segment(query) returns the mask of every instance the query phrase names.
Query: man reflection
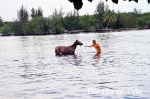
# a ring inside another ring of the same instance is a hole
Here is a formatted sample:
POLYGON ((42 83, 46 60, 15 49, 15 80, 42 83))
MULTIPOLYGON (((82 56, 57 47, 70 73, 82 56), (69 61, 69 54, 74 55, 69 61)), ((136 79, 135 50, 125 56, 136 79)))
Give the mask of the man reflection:
POLYGON ((94 59, 94 63, 92 64, 93 66, 98 68, 99 69, 100 69, 98 65, 100 60, 100 55, 98 55, 96 54, 98 53, 94 54, 93 59, 94 59))

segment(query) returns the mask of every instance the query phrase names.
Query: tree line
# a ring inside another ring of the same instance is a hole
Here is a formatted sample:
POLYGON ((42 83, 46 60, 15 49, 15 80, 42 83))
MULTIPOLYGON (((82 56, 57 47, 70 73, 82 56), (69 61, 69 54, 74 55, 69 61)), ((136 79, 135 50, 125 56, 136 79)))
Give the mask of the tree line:
POLYGON ((131 12, 115 12, 112 10, 110 10, 108 5, 106 5, 103 1, 99 1, 93 14, 93 15, 86 14, 81 16, 77 10, 72 11, 65 13, 64 13, 62 8, 58 10, 56 9, 54 9, 53 14, 48 17, 43 17, 43 11, 41 7, 36 8, 38 9, 32 8, 30 12, 30 14, 27 10, 22 4, 21 8, 17 11, 17 19, 11 22, 4 22, 2 18, 0 16, 0 33, 5 36, 14 35, 16 36, 21 35, 38 35, 57 34, 62 33, 66 31, 79 30, 89 31, 94 30, 106 28, 118 29, 121 28, 139 28, 150 27, 150 12, 142 13, 141 10, 135 9, 131 12))

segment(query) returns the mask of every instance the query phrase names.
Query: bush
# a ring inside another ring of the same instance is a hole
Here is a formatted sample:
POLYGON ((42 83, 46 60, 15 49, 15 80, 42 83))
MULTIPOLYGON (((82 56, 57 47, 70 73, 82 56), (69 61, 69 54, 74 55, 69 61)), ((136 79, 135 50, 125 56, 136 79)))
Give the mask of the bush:
POLYGON ((49 27, 47 23, 48 23, 48 19, 46 18, 41 17, 37 17, 35 18, 34 18, 30 21, 25 24, 23 28, 24 33, 26 33, 26 35, 42 35, 46 33, 48 31, 49 27))
POLYGON ((0 28, 0 33, 2 33, 2 36, 10 36, 11 34, 11 25, 10 24, 6 24, 0 28))

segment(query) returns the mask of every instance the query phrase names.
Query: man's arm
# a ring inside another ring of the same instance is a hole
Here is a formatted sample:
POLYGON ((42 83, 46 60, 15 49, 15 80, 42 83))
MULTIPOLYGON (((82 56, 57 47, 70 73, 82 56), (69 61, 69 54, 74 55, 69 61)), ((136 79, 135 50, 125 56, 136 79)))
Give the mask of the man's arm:
POLYGON ((92 47, 92 45, 90 46, 84 46, 87 47, 92 47))

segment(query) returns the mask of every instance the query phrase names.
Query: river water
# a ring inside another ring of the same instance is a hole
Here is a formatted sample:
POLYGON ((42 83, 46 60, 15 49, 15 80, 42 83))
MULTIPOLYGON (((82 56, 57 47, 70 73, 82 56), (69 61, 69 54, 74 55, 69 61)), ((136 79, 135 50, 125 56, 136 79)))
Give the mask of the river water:
POLYGON ((0 99, 106 99, 123 99, 121 98, 127 99, 136 98, 141 99, 145 98, 146 99, 150 98, 150 37, 150 30, 143 30, 141 31, 127 31, 123 32, 103 33, 88 33, 56 35, 42 36, 32 36, 0 37, 0 99), (76 50, 76 55, 62 56, 55 56, 54 50, 56 46, 61 45, 70 45, 77 39, 85 45, 91 45, 94 38, 101 45, 102 53, 100 57, 94 57, 95 52, 95 48, 89 48, 82 46, 78 46, 76 50))

